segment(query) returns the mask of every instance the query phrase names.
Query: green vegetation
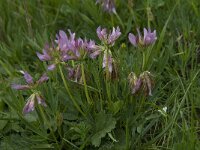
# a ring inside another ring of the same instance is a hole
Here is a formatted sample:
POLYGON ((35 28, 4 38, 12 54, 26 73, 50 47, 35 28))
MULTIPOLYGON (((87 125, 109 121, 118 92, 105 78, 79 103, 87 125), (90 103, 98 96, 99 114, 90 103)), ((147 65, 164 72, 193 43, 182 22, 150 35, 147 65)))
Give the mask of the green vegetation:
POLYGON ((200 0, 116 0, 116 14, 111 14, 104 12, 99 4, 95 5, 95 0, 0 0, 0 7, 0 150, 29 149, 64 149, 68 150, 79 149, 92 150, 96 149, 103 150, 137 150, 156 149, 196 150, 200 149, 200 66, 200 0), (75 82, 67 78, 68 70, 61 65, 53 71, 47 71, 47 63, 38 59, 36 52, 41 52, 46 42, 54 41, 59 30, 67 31, 69 29, 76 33, 76 37, 92 39, 100 46, 101 42, 96 33, 96 29, 100 26, 109 29, 119 26, 122 34, 111 49, 112 54, 115 59, 114 73, 111 78, 102 67, 102 61, 103 55, 99 55, 95 60, 87 59, 81 62, 82 82, 75 82), (33 91, 29 90, 23 91, 18 91, 11 88, 12 83, 24 84, 24 79, 19 70, 28 71, 36 80, 46 71, 50 79, 37 88, 41 93, 47 103, 47 107, 36 104, 35 110, 27 114, 22 113, 24 105, 33 91), (149 71, 154 82, 151 96, 146 95, 143 90, 135 94, 131 94, 128 76, 132 71, 138 76, 145 71, 149 71), (149 47, 134 47, 128 40, 128 33, 137 33, 135 28, 148 28, 155 29, 157 33, 157 41, 149 47))

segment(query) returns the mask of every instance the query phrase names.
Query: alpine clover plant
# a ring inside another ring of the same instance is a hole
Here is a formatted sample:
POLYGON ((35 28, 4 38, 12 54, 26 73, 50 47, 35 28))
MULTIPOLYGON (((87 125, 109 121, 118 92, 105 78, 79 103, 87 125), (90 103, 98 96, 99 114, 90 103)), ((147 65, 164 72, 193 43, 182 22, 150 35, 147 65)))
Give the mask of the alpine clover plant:
POLYGON ((87 87, 84 72, 83 60, 88 57, 95 59, 98 54, 99 54, 100 50, 99 51, 99 46, 96 45, 94 41, 85 39, 84 40, 80 38, 76 39, 75 37, 75 33, 73 33, 69 30, 68 29, 69 34, 69 38, 67 35, 64 31, 60 30, 56 37, 55 43, 53 43, 51 49, 49 46, 45 46, 45 49, 43 49, 43 54, 37 53, 38 58, 42 61, 49 61, 51 65, 48 66, 48 70, 54 70, 56 66, 58 66, 63 82, 67 92, 69 95, 75 106, 80 113, 85 116, 84 112, 81 109, 71 92, 62 70, 61 65, 65 65, 67 67, 68 73, 68 79, 72 79, 77 82, 78 80, 79 82, 82 77, 84 77, 83 80, 85 86, 85 90, 87 97, 88 103, 91 103, 90 99, 88 95, 87 87), (80 64, 82 69, 80 70, 80 64), (69 62, 72 61, 72 63, 69 62))
POLYGON ((149 30, 148 28, 148 31, 145 27, 143 30, 144 36, 143 34, 143 38, 140 31, 139 30, 138 28, 137 31, 138 35, 135 35, 131 33, 129 33, 129 37, 128 35, 129 40, 133 46, 134 45, 135 47, 140 46, 148 46, 152 44, 157 40, 156 31, 155 29, 152 33, 150 28, 149 30))
POLYGON ((101 4, 102 7, 104 11, 108 12, 109 13, 116 13, 115 3, 114 0, 98 0, 95 2, 101 4))
POLYGON ((41 94, 41 92, 37 90, 38 86, 43 83, 47 81, 49 78, 46 74, 46 73, 43 74, 40 78, 40 79, 35 82, 34 81, 32 76, 27 72, 21 72, 24 74, 24 78, 27 84, 25 85, 17 84, 13 84, 11 85, 13 89, 18 90, 31 90, 32 92, 31 96, 28 99, 23 109, 23 113, 26 114, 34 110, 36 103, 41 105, 45 107, 47 106, 43 97, 41 94))
POLYGON ((129 85, 131 89, 131 93, 134 94, 138 93, 140 91, 144 91, 145 95, 153 96, 152 95, 153 82, 151 73, 147 71, 145 71, 139 75, 139 76, 138 78, 134 72, 131 72, 128 77, 129 83, 129 85))
MULTIPOLYGON (((145 95, 153 96, 152 95, 152 93, 153 81, 151 73, 148 71, 143 71, 138 78, 134 72, 131 72, 128 77, 129 83, 129 85, 131 89, 131 93, 134 94, 138 93, 140 91, 144 91, 145 95)), ((138 35, 135 35, 131 33, 129 33, 128 37, 131 44, 135 47, 143 48, 142 52, 143 56, 143 62, 141 71, 142 70, 143 70, 145 65, 145 58, 146 58, 145 54, 148 49, 149 46, 154 44, 157 39, 156 32, 156 30, 155 29, 152 33, 150 28, 148 31, 145 27, 143 30, 144 34, 142 38, 142 36, 138 28, 137 27, 137 31, 138 35)))
POLYGON ((200 90, 199 86, 200 72, 200 46, 197 39, 200 35, 198 28, 200 24, 198 7, 200 0, 181 0, 149 0, 145 1, 137 0, 81 0, 17 1, 5 0, 0 2, 1 13, 0 22, 0 131, 0 150, 9 149, 32 149, 73 150, 126 150, 149 149, 185 149, 189 150, 200 149, 199 130, 200 101, 198 99, 200 90), (122 32, 120 36, 111 36, 115 27, 114 33, 122 32), (18 74, 14 73, 20 68, 25 71, 18 74), (46 43, 42 41, 49 39, 48 34, 52 37, 46 43), (121 31, 116 32, 118 24, 121 31), (58 30, 63 28, 72 30, 58 30), (97 36, 96 31, 100 25, 97 36), (37 50, 42 44, 43 48, 37 50), (115 37, 113 42, 110 37, 115 37), (57 34, 53 34, 56 28, 57 34))
POLYGON ((76 39, 75 38, 75 33, 72 33, 69 29, 68 31, 70 36, 68 37, 65 32, 61 30, 56 36, 56 38, 55 43, 52 43, 52 47, 49 46, 49 44, 46 44, 43 50, 43 54, 42 54, 38 52, 37 53, 38 58, 42 61, 47 61, 51 64, 48 66, 48 70, 54 70, 57 65, 61 64, 65 64, 71 60, 77 61, 80 60, 84 59, 87 55, 88 53, 93 59, 98 51, 98 46, 96 46, 94 41, 90 40, 89 43, 86 39, 84 40, 80 38, 76 39))
MULTIPOLYGON (((101 138, 105 137, 107 133, 111 139, 114 139, 111 132, 115 127, 116 123, 116 119, 110 114, 106 114, 107 111, 115 114, 117 112, 122 108, 123 102, 121 103, 120 101, 114 102, 112 99, 111 86, 112 82, 110 82, 112 78, 110 78, 113 72, 116 72, 114 65, 117 58, 113 58, 113 53, 112 49, 115 43, 120 36, 121 32, 119 27, 113 27, 112 31, 107 31, 107 29, 100 26, 96 29, 97 35, 102 44, 96 45, 95 41, 75 37, 75 33, 73 33, 68 29, 69 37, 65 32, 60 30, 56 36, 56 40, 50 44, 45 44, 42 53, 36 52, 38 58, 42 61, 47 62, 47 71, 59 71, 61 77, 65 88, 67 93, 73 104, 79 113, 86 118, 88 117, 88 113, 83 109, 82 105, 93 107, 93 101, 94 101, 91 97, 92 94, 89 92, 88 87, 92 87, 87 85, 86 76, 84 67, 88 61, 84 61, 89 58, 93 61, 100 55, 102 60, 102 67, 101 69, 105 71, 106 75, 105 82, 107 96, 104 103, 101 97, 101 111, 98 110, 96 115, 94 115, 95 120, 101 125, 97 126, 90 125, 94 127, 93 131, 99 133, 92 135, 91 143, 95 146, 99 146, 101 142, 101 138), (87 104, 83 102, 83 99, 81 99, 81 105, 78 101, 72 89, 68 84, 68 80, 72 80, 79 83, 84 86, 84 92, 87 104), (63 68, 67 70, 67 74, 64 73, 63 68), (106 121, 110 120, 111 124, 106 121), (106 127, 105 131, 102 127, 106 127), (106 105, 106 108, 102 107, 106 105)), ((18 90, 31 90, 33 93, 28 99, 23 111, 24 114, 28 113, 34 110, 37 103, 46 107, 47 105, 40 91, 36 90, 38 86, 49 79, 46 74, 43 74, 41 78, 38 81, 34 82, 32 76, 26 72, 22 72, 27 83, 28 84, 24 85, 13 84, 11 88, 18 90)), ((151 73, 148 71, 142 71, 138 78, 135 73, 131 72, 128 77, 128 81, 132 96, 140 92, 145 96, 149 95, 150 96, 152 95, 153 81, 151 73)), ((145 48, 153 44, 157 40, 156 34, 156 30, 152 33, 150 29, 148 30, 144 29, 144 37, 142 37, 139 31, 137 37, 131 33, 129 35, 129 39, 132 44, 137 48, 143 47, 145 48)), ((50 127, 51 131, 54 136, 55 141, 56 139, 55 135, 50 127)), ((126 125, 128 127, 128 120, 126 125)), ((57 146, 59 147, 58 141, 57 146)))
POLYGON ((102 67, 107 70, 106 71, 107 76, 113 72, 113 67, 114 59, 112 55, 111 47, 113 47, 115 43, 115 42, 119 37, 121 35, 120 28, 118 27, 115 29, 113 26, 113 30, 108 33, 106 28, 104 28, 98 27, 96 33, 97 31, 97 35, 100 40, 102 44, 101 50, 103 53, 103 62, 102 67))

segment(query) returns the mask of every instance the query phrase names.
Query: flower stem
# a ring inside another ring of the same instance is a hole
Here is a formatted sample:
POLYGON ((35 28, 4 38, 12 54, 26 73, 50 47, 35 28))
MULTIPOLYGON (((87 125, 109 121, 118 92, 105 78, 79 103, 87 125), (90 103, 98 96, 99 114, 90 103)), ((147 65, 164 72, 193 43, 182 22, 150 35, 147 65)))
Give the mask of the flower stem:
POLYGON ((142 71, 144 71, 145 67, 145 63, 146 59, 145 56, 146 58, 145 53, 146 52, 142 52, 143 56, 142 71))
POLYGON ((59 69, 61 76, 62 79, 66 90, 68 94, 70 97, 70 98, 72 101, 77 110, 84 116, 87 116, 85 114, 81 109, 75 100, 71 93, 66 80, 65 79, 62 69, 62 68, 59 64, 59 69))
POLYGON ((129 148, 129 119, 127 117, 126 124, 126 150, 130 149, 129 148))
POLYGON ((54 139, 56 143, 57 147, 57 149, 60 149, 60 147, 57 140, 52 128, 51 127, 50 123, 47 119, 44 113, 43 108, 39 105, 38 105, 41 115, 44 120, 47 124, 49 129, 50 129, 50 133, 51 132, 54 139))
POLYGON ((110 75, 108 63, 108 49, 106 52, 106 58, 107 56, 106 61, 106 88, 108 99, 109 105, 111 105, 111 101, 110 88, 110 84, 109 80, 111 75, 110 75))
POLYGON ((114 13, 116 16, 118 20, 122 27, 122 29, 124 29, 124 25, 123 22, 118 14, 119 13, 114 13))
POLYGON ((89 104, 92 104, 92 102, 89 96, 89 95, 86 82, 85 76, 83 63, 81 63, 81 65, 82 77, 84 85, 84 89, 87 101, 89 104))

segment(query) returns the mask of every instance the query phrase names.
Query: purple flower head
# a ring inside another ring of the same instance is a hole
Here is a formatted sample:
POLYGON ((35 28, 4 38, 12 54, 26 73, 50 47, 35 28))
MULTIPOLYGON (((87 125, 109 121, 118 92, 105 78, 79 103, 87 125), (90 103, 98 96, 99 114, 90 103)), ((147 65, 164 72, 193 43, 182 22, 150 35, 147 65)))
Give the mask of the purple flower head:
POLYGON ((47 106, 44 99, 42 97, 39 93, 33 93, 27 100, 27 101, 23 109, 23 114, 26 114, 30 112, 34 111, 36 102, 37 100, 37 104, 41 105, 45 107, 47 106))
MULTIPOLYGON (((87 42, 87 40, 84 40, 81 38, 76 39, 75 37, 75 33, 73 33, 69 30, 68 29, 69 33, 69 37, 68 38, 66 34, 65 33, 65 37, 64 39, 66 40, 63 40, 67 46, 67 50, 66 48, 65 51, 62 52, 62 56, 61 57, 62 61, 74 60, 78 60, 82 58, 88 51, 88 50, 92 50, 95 49, 95 43, 91 41, 87 42)), ((57 41, 59 41, 58 39, 57 41)))
POLYGON ((152 33, 151 30, 152 29, 148 29, 148 31, 145 27, 144 29, 144 44, 147 45, 153 44, 157 39, 156 32, 156 31, 155 29, 152 33))
POLYGON ((87 40, 85 40, 85 46, 88 51, 98 49, 98 47, 93 40, 90 40, 88 43, 87 40))
POLYGON ((52 43, 52 48, 47 44, 46 44, 44 49, 43 50, 43 54, 42 54, 38 52, 36 52, 36 53, 38 57, 41 61, 50 61, 52 62, 53 60, 53 64, 48 65, 48 70, 54 70, 56 65, 55 59, 58 59, 54 57, 59 55, 57 54, 59 53, 57 49, 55 48, 53 44, 52 43))
POLYGON ((151 73, 147 71, 146 71, 142 73, 141 76, 143 80, 143 84, 145 92, 148 93, 149 96, 153 96, 152 95, 153 82, 151 73))
POLYGON ((103 67, 101 68, 108 68, 109 72, 112 73, 113 69, 113 59, 111 54, 106 52, 104 52, 103 61, 103 67))
POLYGON ((120 29, 118 26, 115 30, 114 26, 112 32, 109 36, 108 39, 108 44, 109 44, 113 45, 116 39, 118 39, 121 34, 120 29))
POLYGON ((102 51, 99 46, 96 45, 94 41, 90 40, 88 43, 86 39, 84 45, 87 51, 87 53, 88 53, 90 58, 94 59, 99 55, 100 55, 102 51))
POLYGON ((99 55, 101 54, 102 50, 96 50, 91 53, 90 54, 90 58, 94 59, 99 55))
POLYGON ((137 93, 140 89, 142 85, 142 81, 141 78, 138 78, 135 83, 134 87, 132 89, 132 94, 133 94, 137 93))
POLYGON ((56 39, 55 42, 57 43, 57 47, 54 46, 54 43, 52 43, 52 47, 46 44, 42 54, 38 52, 37 53, 38 58, 42 61, 48 61, 52 62, 48 65, 48 70, 53 70, 56 68, 56 64, 58 64, 58 63, 70 60, 74 60, 79 59, 77 58, 81 56, 80 55, 78 51, 79 47, 82 46, 82 39, 75 40, 75 33, 72 33, 69 29, 69 38, 67 35, 64 31, 60 30, 56 35, 56 39))
POLYGON ((107 40, 107 29, 105 28, 101 29, 101 27, 99 26, 96 31, 99 39, 102 41, 105 40, 107 40))
POLYGON ((134 34, 130 33, 129 33, 129 37, 128 35, 129 40, 133 46, 134 45, 136 48, 138 43, 138 39, 134 34))
POLYGON ((26 114, 34 110, 35 106, 35 94, 32 94, 28 99, 26 104, 25 105, 23 109, 23 114, 26 114))
POLYGON ((27 72, 25 71, 23 72, 24 76, 25 81, 26 79, 27 84, 25 85, 16 84, 12 84, 11 87, 16 90, 23 90, 32 89, 36 87, 36 85, 37 85, 41 84, 49 79, 47 75, 45 74, 42 75, 42 76, 38 81, 34 82, 32 76, 27 72))
POLYGON ((57 39, 56 42, 58 45, 61 51, 65 51, 69 48, 68 47, 69 40, 65 32, 61 30, 60 30, 58 34, 56 36, 57 39))
POLYGON ((106 11, 110 13, 116 13, 115 5, 114 0, 97 0, 96 3, 100 3, 102 6, 105 12, 106 11))
POLYGON ((130 73, 128 78, 129 80, 129 85, 131 89, 132 94, 135 94, 139 92, 139 91, 143 91, 145 94, 145 95, 149 94, 147 95, 152 96, 153 81, 152 80, 150 72, 146 71, 143 72, 143 74, 142 72, 138 78, 137 77, 134 73, 130 73))
POLYGON ((120 29, 118 26, 115 30, 114 26, 112 32, 111 32, 108 34, 106 29, 105 28, 103 29, 100 28, 102 27, 98 27, 96 33, 97 31, 97 34, 100 40, 109 45, 113 46, 115 42, 119 37, 121 34, 120 29))
POLYGON ((36 52, 36 53, 38 57, 41 61, 47 61, 51 60, 51 57, 49 53, 49 48, 50 48, 48 44, 45 44, 45 46, 43 50, 43 54, 42 54, 38 52, 36 52))
POLYGON ((138 34, 137 36, 131 33, 129 33, 129 37, 128 35, 129 40, 133 46, 134 45, 136 48, 139 44, 139 46, 148 46, 152 44, 157 40, 156 31, 155 29, 152 33, 150 29, 146 30, 148 29, 144 28, 144 34, 143 38, 138 28, 137 30, 138 34))
POLYGON ((137 93, 140 89, 142 85, 142 81, 141 78, 137 78, 136 74, 132 72, 131 72, 128 77, 129 83, 129 85, 131 89, 131 93, 133 94, 137 93))
POLYGON ((39 84, 40 84, 47 81, 49 78, 46 73, 44 73, 37 82, 39 84))
POLYGON ((33 79, 31 75, 27 72, 24 72, 24 79, 26 80, 27 84, 33 84, 33 79))
MULTIPOLYGON (((28 72, 22 71, 20 72, 24 74, 24 79, 26 80, 27 84, 28 85, 23 85, 13 84, 10 86, 14 89, 19 90, 24 90, 31 89, 35 91, 37 86, 40 84, 44 83, 45 82, 49 79, 46 73, 43 74, 40 78, 40 79, 35 82, 34 82, 32 77, 28 72)), ((35 102, 37 99, 37 103, 42 105, 45 106, 46 106, 46 104, 44 100, 40 94, 39 92, 34 92, 28 99, 26 104, 25 105, 23 109, 23 114, 26 114, 34 110, 35 106, 35 102)))
MULTIPOLYGON (((57 47, 56 48, 52 42, 53 47, 51 47, 48 45, 46 45, 44 49, 42 54, 38 52, 37 53, 38 58, 42 61, 49 61, 48 70, 53 70, 56 68, 57 64, 67 62, 71 60, 81 60, 88 56, 92 58, 96 58, 100 53, 99 48, 95 43, 94 41, 90 40, 91 41, 84 40, 81 38, 75 38, 75 33, 71 32, 71 30, 68 30, 69 34, 68 36, 64 31, 60 30, 56 36, 56 38, 55 42, 57 45, 57 47)), ((115 40, 116 36, 114 36, 115 32, 114 34, 115 31, 113 31, 111 40, 109 41, 115 40)), ((116 31, 118 32, 118 28, 116 31)))
POLYGON ((28 85, 23 85, 13 84, 11 85, 12 89, 19 90, 25 90, 30 89, 30 86, 28 85))

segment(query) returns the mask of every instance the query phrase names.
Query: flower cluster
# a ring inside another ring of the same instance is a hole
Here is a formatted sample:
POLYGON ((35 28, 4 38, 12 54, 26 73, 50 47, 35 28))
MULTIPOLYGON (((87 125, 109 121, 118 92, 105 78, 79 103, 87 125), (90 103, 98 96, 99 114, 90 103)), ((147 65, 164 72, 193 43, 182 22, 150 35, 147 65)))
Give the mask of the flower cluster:
POLYGON ((103 44, 104 45, 102 49, 104 49, 101 51, 104 51, 103 62, 103 68, 108 68, 108 70, 111 74, 113 70, 113 64, 114 60, 112 56, 112 51, 111 53, 110 47, 114 46, 115 42, 119 37, 121 34, 120 29, 118 26, 115 30, 114 26, 112 32, 110 32, 109 35, 106 28, 101 29, 101 27, 98 27, 96 33, 97 31, 97 35, 99 39, 100 39, 103 44))
POLYGON ((147 94, 145 95, 149 94, 147 95, 152 96, 152 94, 153 82, 151 73, 147 71, 145 71, 138 76, 140 77, 137 77, 135 73, 131 72, 128 77, 129 83, 131 89, 131 93, 134 94, 135 94, 141 90, 142 90, 147 94))
POLYGON ((49 79, 47 75, 46 74, 46 73, 43 74, 40 78, 40 79, 35 82, 33 81, 33 77, 27 72, 21 72, 24 74, 24 78, 27 84, 26 85, 16 84, 12 84, 12 88, 18 90, 29 90, 27 89, 34 91, 32 95, 28 98, 27 102, 24 107, 23 109, 23 113, 25 114, 30 112, 34 110, 36 102, 37 100, 37 103, 42 105, 46 107, 47 106, 44 99, 41 95, 40 92, 36 91, 37 86, 45 82, 49 79))
MULTIPOLYGON (((71 60, 76 61, 84 60, 87 57, 94 59, 98 56, 103 53, 102 69, 106 69, 108 73, 116 72, 115 61, 112 55, 111 47, 113 47, 116 40, 120 37, 121 33, 119 27, 115 28, 113 27, 112 31, 108 32, 106 28, 98 27, 96 31, 98 37, 102 44, 97 46, 93 40, 89 40, 79 38, 75 38, 75 34, 68 29, 69 37, 65 32, 61 30, 59 32, 56 36, 56 41, 51 43, 51 48, 49 44, 46 44, 42 52, 42 53, 37 52, 36 54, 40 60, 48 62, 48 70, 54 70, 58 64, 65 64, 68 71, 68 79, 74 80, 76 82, 81 82, 82 77, 81 72, 81 68, 79 63, 74 64, 71 66, 67 62, 71 60), (114 64, 114 69, 112 68, 114 64)), ((44 73, 38 81, 34 82, 32 77, 28 72, 23 72, 25 81, 26 79, 26 85, 13 84, 11 88, 18 90, 30 90, 34 93, 28 98, 26 105, 24 106, 23 113, 27 113, 33 111, 36 103, 41 105, 46 106, 44 99, 41 95, 36 89, 39 85, 48 80, 48 76, 44 73)), ((130 73, 128 78, 132 93, 133 94, 137 93, 141 89, 146 93, 148 93, 148 95, 152 95, 152 87, 153 83, 150 72, 146 71, 137 77, 134 73, 130 73)), ((129 32, 129 40, 135 47, 140 46, 148 46, 154 43, 157 39, 155 29, 153 32, 144 28, 144 38, 137 28, 138 35, 136 36, 129 32)), ((99 3, 101 2, 104 7, 114 9, 114 1, 109 0, 105 1, 100 0, 96 1, 99 3)))
POLYGON ((155 29, 152 33, 150 29, 147 30, 145 27, 143 30, 144 34, 143 38, 138 28, 137 30, 138 34, 137 36, 133 35, 135 34, 129 33, 129 40, 131 43, 132 44, 136 47, 139 46, 148 46, 152 44, 157 40, 156 31, 155 29))
POLYGON ((115 5, 114 0, 97 0, 96 3, 100 3, 102 6, 105 12, 106 11, 110 13, 116 13, 115 5))
POLYGON ((57 64, 61 63, 62 62, 66 62, 72 60, 79 60, 84 59, 87 54, 92 58, 95 58, 98 53, 98 49, 99 49, 97 45, 95 45, 95 42, 91 40, 89 41, 81 39, 82 38, 75 39, 75 33, 72 33, 69 29, 69 37, 67 36, 65 32, 61 30, 56 36, 56 40, 54 41, 57 43, 53 43, 51 48, 47 43, 43 50, 43 54, 42 54, 38 52, 37 53, 38 58, 42 61, 48 61, 52 63, 48 66, 48 70, 54 70, 57 64), (55 44, 57 44, 57 47, 55 47, 55 44))
POLYGON ((108 35, 107 30, 106 28, 101 29, 100 25, 99 27, 98 27, 96 32, 97 32, 98 37, 104 44, 113 46, 115 42, 119 37, 121 35, 120 28, 118 27, 115 29, 113 26, 112 33, 111 31, 108 35))

